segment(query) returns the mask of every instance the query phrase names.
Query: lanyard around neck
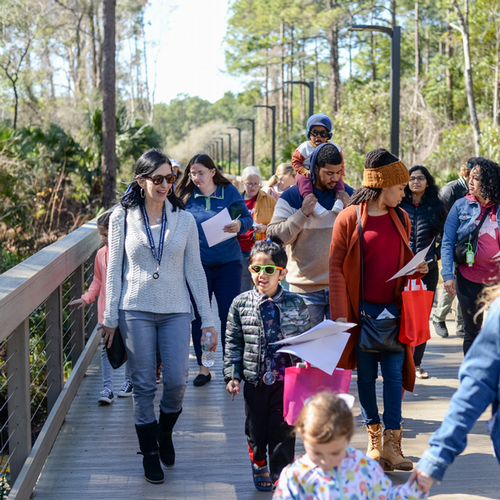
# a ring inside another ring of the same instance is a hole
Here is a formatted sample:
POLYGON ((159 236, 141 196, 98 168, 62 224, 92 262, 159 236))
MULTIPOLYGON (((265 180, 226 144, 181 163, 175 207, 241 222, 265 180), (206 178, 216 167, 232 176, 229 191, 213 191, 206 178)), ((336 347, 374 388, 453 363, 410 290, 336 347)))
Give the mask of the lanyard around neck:
POLYGON ((154 239, 152 233, 145 205, 141 205, 142 212, 146 229, 147 236, 153 257, 157 261, 158 265, 155 273, 153 273, 153 278, 158 280, 159 276, 159 270, 162 258, 164 245, 164 239, 166 230, 167 222, 165 205, 163 205, 162 214, 162 218, 158 251, 157 251, 154 243, 154 239))

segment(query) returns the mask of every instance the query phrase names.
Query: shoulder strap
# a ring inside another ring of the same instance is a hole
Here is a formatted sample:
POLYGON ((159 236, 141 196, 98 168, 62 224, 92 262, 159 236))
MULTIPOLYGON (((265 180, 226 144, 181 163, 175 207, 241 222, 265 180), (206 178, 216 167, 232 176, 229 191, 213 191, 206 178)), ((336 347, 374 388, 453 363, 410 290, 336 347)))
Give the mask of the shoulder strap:
POLYGON ((127 231, 127 218, 128 212, 127 208, 125 208, 124 227, 124 240, 123 249, 122 268, 122 284, 123 282, 124 269, 125 259, 125 246, 127 231))
POLYGON ((356 209, 358 228, 359 233, 360 251, 360 299, 359 301, 360 317, 364 316, 364 288, 363 257, 363 249, 362 238, 363 240, 362 231, 361 220, 360 216, 359 205, 356 205, 356 209))
POLYGON ((476 227, 474 231, 478 234, 480 229, 491 210, 491 207, 488 207, 485 211, 481 219, 480 223, 476 227))

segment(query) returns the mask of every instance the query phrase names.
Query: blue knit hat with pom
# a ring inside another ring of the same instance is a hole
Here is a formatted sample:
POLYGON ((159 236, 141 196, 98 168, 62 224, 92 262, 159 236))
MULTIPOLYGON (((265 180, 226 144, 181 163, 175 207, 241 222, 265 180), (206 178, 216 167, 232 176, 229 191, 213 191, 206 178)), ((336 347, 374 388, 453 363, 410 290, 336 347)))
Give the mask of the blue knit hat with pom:
POLYGON ((325 128, 329 133, 329 138, 333 137, 331 131, 332 127, 332 123, 330 119, 323 113, 318 113, 313 115, 308 119, 307 124, 307 138, 310 139, 310 132, 313 126, 321 126, 325 128))

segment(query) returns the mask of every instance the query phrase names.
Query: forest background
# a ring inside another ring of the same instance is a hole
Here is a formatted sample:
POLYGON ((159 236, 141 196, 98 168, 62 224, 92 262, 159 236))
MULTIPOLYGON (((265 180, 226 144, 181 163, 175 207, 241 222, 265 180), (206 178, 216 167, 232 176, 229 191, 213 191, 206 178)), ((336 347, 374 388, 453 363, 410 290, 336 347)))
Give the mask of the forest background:
MULTIPOLYGON (((198 151, 207 151, 207 143, 220 133, 232 133, 232 173, 236 173, 238 135, 230 127, 242 127, 241 168, 251 163, 251 133, 245 118, 256 119, 255 163, 267 178, 271 173, 271 113, 253 108, 254 104, 277 105, 277 135, 276 164, 290 160, 293 150, 304 140, 308 97, 306 87, 283 84, 288 80, 315 81, 315 112, 325 112, 333 121, 333 139, 344 151, 348 183, 359 187, 365 153, 376 146, 389 147, 389 96, 390 38, 380 33, 348 31, 350 24, 398 25, 402 27, 401 124, 400 155, 408 167, 419 163, 428 167, 441 185, 457 176, 458 167, 470 156, 480 155, 500 161, 500 3, 495 0, 363 0, 356 2, 337 0, 231 0, 225 44, 227 72, 245 81, 245 89, 237 95, 229 92, 213 104, 196 96, 180 95, 169 103, 155 103, 156 81, 151 81, 149 67, 159 62, 147 60, 148 48, 159 41, 146 39, 146 0, 117 0, 116 37, 117 140, 116 149, 119 165, 117 192, 123 192, 130 178, 134 161, 148 147, 160 147, 183 165, 198 151)), ((102 125, 103 5, 107 0, 11 0, 0 4, 0 273, 96 216, 102 209, 102 125)), ((228 172, 228 142, 226 137, 224 170, 228 172)))

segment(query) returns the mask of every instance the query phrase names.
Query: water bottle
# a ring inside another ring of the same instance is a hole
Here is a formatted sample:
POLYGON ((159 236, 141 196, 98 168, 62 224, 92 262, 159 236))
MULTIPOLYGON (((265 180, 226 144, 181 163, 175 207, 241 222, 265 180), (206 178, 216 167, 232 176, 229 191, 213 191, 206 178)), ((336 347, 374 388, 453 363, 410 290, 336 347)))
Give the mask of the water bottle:
POLYGON ((202 346, 202 365, 207 367, 211 367, 214 363, 215 353, 209 350, 212 344, 211 332, 207 332, 205 338, 205 342, 202 346))

